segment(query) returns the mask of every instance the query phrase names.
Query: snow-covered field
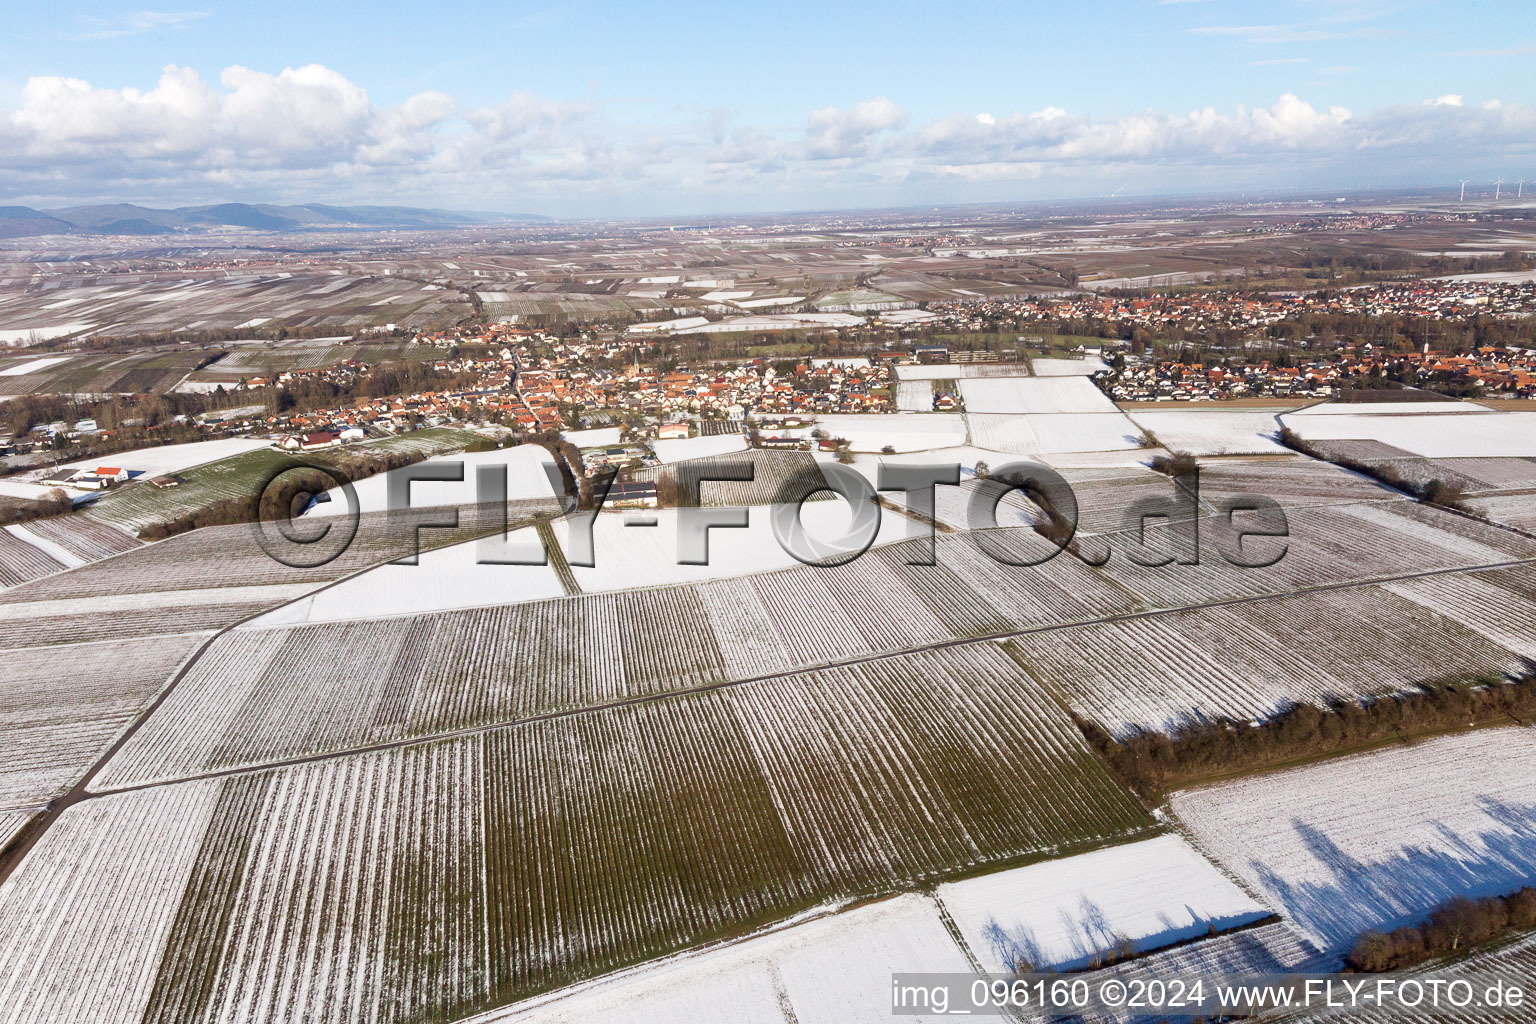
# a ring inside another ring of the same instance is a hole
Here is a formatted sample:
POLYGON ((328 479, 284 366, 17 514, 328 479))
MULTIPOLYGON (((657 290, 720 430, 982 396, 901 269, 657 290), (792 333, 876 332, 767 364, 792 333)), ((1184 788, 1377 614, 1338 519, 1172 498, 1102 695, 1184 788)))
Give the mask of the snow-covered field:
MULTIPOLYGON (((481 606, 518 603, 566 594, 552 565, 481 564, 478 540, 422 552, 416 565, 385 564, 268 613, 250 623, 255 628, 302 623, 363 620, 481 606)), ((532 526, 510 531, 505 542, 519 552, 518 556, 538 557, 538 533, 532 526)))
POLYGON ((9 651, 5 655, 5 701, 0 713, 0 807, 37 806, 65 792, 106 748, 146 700, 150 699, 187 655, 203 641, 208 634, 187 634, 9 651))
POLYGON ((12 479, 0 479, 0 496, 20 498, 30 500, 37 500, 47 497, 58 488, 12 479))
MULTIPOLYGON (((596 592, 718 579, 793 567, 802 564, 782 548, 774 535, 772 517, 777 505, 748 508, 748 527, 709 530, 708 565, 679 565, 679 518, 696 510, 663 509, 599 514, 593 526, 594 566, 572 566, 572 573, 583 592, 596 592), (654 518, 656 526, 629 525, 654 518)), ((842 549, 851 523, 850 507, 843 499, 809 502, 801 506, 801 521, 812 538, 842 549)), ((911 519, 888 511, 882 514, 875 546, 922 535, 922 526, 911 519)), ((572 551, 570 521, 562 519, 555 523, 555 533, 568 556, 572 551)), ((698 510, 710 515, 716 510, 698 510)))
POLYGON ((1536 281, 1536 271, 1524 270, 1515 271, 1500 271, 1451 275, 1433 279, 1438 280, 1456 282, 1482 282, 1518 284, 1536 281))
POLYGON ((0 629, 15 629, 30 620, 69 617, 88 619, 109 616, 113 613, 143 611, 149 604, 153 609, 170 612, 226 603, 282 603, 302 596, 314 586, 308 583, 285 583, 241 586, 233 579, 230 586, 174 590, 157 590, 149 594, 138 592, 0 603, 0 629))
POLYGON ((1358 403, 1329 401, 1322 402, 1287 413, 1287 417, 1309 418, 1323 416, 1374 417, 1389 417, 1425 415, 1486 414, 1492 411, 1486 407, 1471 402, 1448 401, 1358 403))
POLYGON ((897 383, 896 405, 898 409, 908 412, 932 412, 933 402, 933 391, 931 381, 921 380, 901 381, 897 383))
POLYGON ((1525 531, 1536 531, 1536 494, 1524 493, 1467 499, 1467 505, 1480 515, 1492 521, 1506 524, 1525 531))
POLYGON ((73 568, 86 564, 87 560, 70 551, 50 538, 31 532, 23 525, 12 525, 4 528, 10 535, 38 549, 68 568, 73 568))
POLYGON ((579 430, 568 431, 563 434, 565 439, 580 448, 616 445, 620 443, 621 428, 617 426, 611 426, 579 430))
POLYGON ((937 896, 952 916, 968 944, 989 972, 1008 973, 1023 959, 1037 970, 1083 968, 1095 955, 1111 951, 1121 939, 1132 940, 1138 950, 1153 949, 1206 934, 1210 924, 1222 930, 1265 917, 1270 913, 1218 871, 1177 835, 1166 835, 939 886, 937 896))
POLYGON ((983 378, 961 379, 959 385, 966 409, 970 413, 1022 414, 1077 413, 1110 413, 1118 412, 1113 402, 1086 377, 1071 376, 1042 378, 983 378))
POLYGON ((206 782, 157 790, 152 793, 94 801, 68 810, 0 889, 0 1020, 33 1024, 60 1024, 85 1020, 126 1024, 144 1019, 182 892, 193 869, 219 790, 219 782, 206 782))
POLYGON ((1133 412, 1127 415, 1135 424, 1149 431, 1168 449, 1198 455, 1267 454, 1289 451, 1276 441, 1280 428, 1274 413, 1235 411, 1178 410, 1174 411, 1133 412))
POLYGON ((1027 364, 972 363, 968 364, 902 364, 892 367, 898 381, 923 381, 994 377, 1028 377, 1030 373, 1027 364))
POLYGON ((1142 448, 1113 450, 1100 452, 1074 452, 1048 453, 1040 457, 1040 461, 1056 469, 1079 468, 1115 468, 1148 467, 1155 456, 1168 454, 1167 450, 1159 447, 1148 449, 1142 448))
POLYGON ((668 464, 694 459, 745 451, 748 447, 745 435, 738 433, 715 435, 669 440, 658 440, 651 443, 651 448, 661 463, 668 464))
POLYGON ((964 445, 966 438, 965 418, 957 414, 896 413, 892 414, 834 414, 817 416, 815 427, 785 430, 778 432, 786 436, 809 437, 812 430, 821 429, 830 436, 849 440, 852 451, 879 452, 889 445, 897 452, 911 452, 964 445))
MULTIPOLYGON (((554 461, 544 447, 529 444, 477 453, 458 453, 430 458, 421 464, 462 463, 464 478, 460 481, 419 481, 411 483, 409 497, 410 508, 476 504, 479 500, 476 483, 478 467, 501 465, 506 467, 507 501, 558 497, 554 482, 559 480, 554 461)), ((403 472, 395 470, 358 481, 353 486, 362 514, 388 510, 388 478, 403 472)), ((306 514, 322 517, 348 514, 349 504, 339 488, 327 492, 327 499, 313 504, 306 514)))
MULTIPOLYGON (((504 1010, 472 1018, 465 1024, 573 1024, 601 1020, 621 1020, 635 1024, 678 1024, 685 1021, 708 1021, 723 1024, 782 1024, 787 1019, 806 1024, 889 1021, 891 1014, 891 974, 895 972, 967 972, 970 965, 946 930, 931 899, 909 893, 864 907, 811 920, 739 942, 677 956, 504 1010)), ((906 1020, 937 1020, 942 1018, 920 1015, 906 1020)))
POLYGON ((1110 368, 1097 356, 1080 359, 1069 359, 1042 357, 1031 358, 1031 365, 1035 377, 1089 376, 1110 368))
MULTIPOLYGON (((176 831, 209 818, 169 803, 204 781, 109 796, 107 774, 69 815, 111 811, 79 849, 45 838, 26 865, 39 865, 28 889, 0 888, 0 942, 24 951, 0 980, 19 978, 30 1010, 75 961, 46 946, 62 907, 78 920, 109 923, 115 899, 164 912, 177 926, 132 949, 150 974, 161 959, 157 989, 171 1021, 198 1005, 211 1020, 440 1020, 685 949, 857 893, 906 891, 928 878, 1154 828, 1151 819, 1103 770, 1059 707, 996 649, 967 647, 679 696, 676 700, 631 702, 428 742, 369 750, 219 779, 213 817, 204 836, 176 831), (197 874, 160 876, 168 858, 148 836, 157 826, 197 874)), ((137 748, 200 746, 220 763, 298 756, 310 744, 346 752, 379 737, 504 722, 494 705, 521 698, 528 659, 575 660, 590 643, 551 653, 536 639, 496 651, 468 652, 496 681, 424 692, 420 680, 450 648, 451 635, 324 665, 304 646, 332 627, 298 630, 291 648, 269 632, 225 634, 219 664, 194 669, 207 706, 179 727, 139 732, 108 769, 137 748), (323 672, 335 685, 317 693, 304 671, 323 672), (386 687, 376 673, 386 665, 399 681, 386 687), (374 682, 360 707, 356 679, 374 682)), ((800 1020, 839 1022, 858 1012, 868 975, 887 993, 890 972, 907 964, 960 971, 962 957, 920 955, 946 933, 920 901, 912 918, 881 919, 868 944, 817 946, 778 972, 800 1020)), ((620 649, 672 641, 633 629, 620 649)), ((98 975, 88 971, 74 979, 88 999, 98 975)), ((614 681, 631 696, 644 681, 627 674, 614 681)), ((358 642, 388 623, 345 630, 358 642)), ((21 1019, 80 1021, 65 1011, 21 1019)), ((473 621, 455 615, 443 624, 454 630, 473 621)), ((114 998, 126 983, 105 974, 114 998)))
POLYGON ((78 321, 50 325, 7 329, 0 329, 0 344, 13 345, 26 345, 34 339, 45 341, 64 336, 90 330, 97 325, 92 322, 78 321))
POLYGON ((1308 415, 1301 412, 1283 415, 1282 422, 1307 440, 1370 439, 1382 442, 1428 458, 1458 458, 1497 456, 1536 457, 1536 412, 1493 412, 1477 406, 1444 404, 1455 411, 1412 414, 1336 414, 1308 415))
MULTIPOLYGON (((863 474, 872 487, 878 487, 878 474, 880 465, 948 466, 959 465, 961 482, 974 478, 976 462, 984 462, 995 469, 1010 461, 995 451, 962 445, 953 447, 890 455, 866 453, 855 454, 849 467, 863 474)), ((817 462, 825 464, 838 461, 832 453, 816 452, 813 456, 817 462)), ((898 492, 887 492, 887 496, 895 496, 898 492)))
MULTIPOLYGON (((478 540, 421 553, 418 565, 385 564, 260 617, 251 626, 264 627, 311 622, 358 620, 482 606, 517 604, 566 594, 554 566, 480 564, 478 540)), ((748 527, 709 530, 708 565, 679 565, 679 509, 603 512, 592 524, 595 556, 593 566, 571 566, 572 576, 582 592, 599 592, 719 579, 800 566, 774 537, 772 517, 775 505, 748 509, 748 527), (633 525, 655 518, 657 526, 633 525)), ((847 503, 839 500, 808 502, 801 507, 801 521, 814 539, 843 546, 851 520, 847 503)), ((882 515, 875 545, 899 541, 923 533, 920 523, 887 510, 882 515)), ((535 557, 539 541, 535 527, 511 530, 506 544, 535 557)), ((554 535, 567 556, 573 551, 570 520, 560 519, 553 524, 554 535)))
POLYGON ((200 465, 269 446, 271 441, 258 438, 227 438, 222 439, 148 448, 96 457, 67 464, 64 468, 73 470, 93 469, 99 466, 111 466, 127 470, 131 477, 150 476, 179 472, 200 465))
POLYGON ((966 417, 972 445, 997 452, 1036 455, 1135 449, 1141 446, 1141 430, 1123 412, 1109 412, 1021 415, 990 414, 967 412, 966 417))
POLYGON ((16 835, 20 832, 36 811, 30 808, 20 809, 0 810, 0 847, 4 846, 16 835))
POLYGON ((1504 893, 1536 880, 1536 731, 1518 726, 1452 735, 1175 793, 1170 806, 1206 852, 1244 879, 1326 949, 1345 950, 1362 930, 1393 928, 1420 920, 1431 908, 1454 897, 1504 893))
POLYGON ((69 356, 49 357, 38 358, 12 365, 0 370, 0 376, 17 376, 34 373, 69 360, 69 356))

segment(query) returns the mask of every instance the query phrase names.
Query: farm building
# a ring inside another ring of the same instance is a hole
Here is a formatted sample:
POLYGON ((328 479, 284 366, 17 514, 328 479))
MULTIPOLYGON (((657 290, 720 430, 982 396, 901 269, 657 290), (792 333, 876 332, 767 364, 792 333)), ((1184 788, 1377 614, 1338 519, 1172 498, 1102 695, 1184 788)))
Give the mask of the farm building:
POLYGON ((311 451, 339 446, 343 439, 341 434, 331 431, 323 431, 301 435, 286 435, 279 442, 279 448, 290 451, 311 451))
POLYGON ((73 475, 68 482, 72 487, 87 489, 105 489, 115 484, 125 482, 130 478, 126 469, 110 466, 99 466, 91 470, 82 470, 73 475))
POLYGON ((658 503, 656 483, 645 481, 623 481, 612 484, 604 504, 611 507, 638 507, 655 508, 658 503))

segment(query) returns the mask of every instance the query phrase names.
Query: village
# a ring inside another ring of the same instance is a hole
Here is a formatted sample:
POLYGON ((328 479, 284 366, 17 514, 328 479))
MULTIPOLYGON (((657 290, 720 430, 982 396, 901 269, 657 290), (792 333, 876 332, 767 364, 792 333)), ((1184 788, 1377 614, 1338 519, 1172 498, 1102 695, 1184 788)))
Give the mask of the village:
POLYGON ((1098 321, 1129 332, 1138 328, 1151 333, 1169 329, 1192 332, 1228 329, 1261 329, 1310 317, 1330 315, 1417 319, 1438 322, 1464 321, 1477 316, 1513 321, 1536 312, 1536 284, 1483 280, 1420 280, 1374 286, 1290 293, 1252 293, 1236 290, 1158 292, 1117 295, 1081 294, 934 303, 927 310, 937 316, 937 329, 985 330, 998 321, 1033 322, 1098 321))
MULTIPOLYGON (((862 356, 708 359, 689 364, 669 357, 668 340, 635 335, 619 326, 597 324, 558 333, 513 322, 477 323, 415 334, 409 348, 437 350, 417 360, 454 386, 364 398, 326 408, 287 409, 279 394, 313 381, 354 389, 379 367, 353 358, 322 367, 251 376, 222 390, 225 407, 175 419, 167 426, 196 438, 263 437, 285 452, 302 453, 443 425, 468 425, 497 442, 613 425, 634 442, 723 433, 748 433, 757 447, 836 448, 836 438, 813 440, 751 429, 751 420, 771 426, 793 416, 812 424, 816 416, 897 412, 895 367, 903 364, 1001 362, 1027 366, 1032 353, 1059 353, 1099 361, 1091 377, 1112 400, 1123 403, 1265 399, 1305 401, 1405 387, 1460 397, 1536 399, 1536 349, 1512 345, 1446 352, 1427 342, 1410 351, 1331 332, 1290 340, 1285 325, 1303 323, 1308 315, 1339 313, 1457 323, 1474 316, 1513 318, 1536 310, 1536 287, 1492 282, 1417 281, 1341 292, 1256 297, 1224 292, 1116 297, 1082 296, 933 304, 921 329, 892 329, 873 313, 862 329, 842 329, 830 338, 838 351, 863 350, 862 356), (1224 327, 1245 332, 1239 343, 1189 352, 1181 342, 1155 338, 1173 328, 1206 331, 1224 327), (998 337, 1000 324, 1040 333, 1005 335, 1007 347, 972 348, 963 341, 969 333, 998 337), (1106 337, 1073 336, 1070 349, 1051 331, 1086 321, 1102 323, 1106 337)), ((111 453, 114 435, 88 418, 37 424, 26 435, 0 437, 0 454, 13 466, 68 459, 72 448, 111 453)), ((584 452, 586 470, 653 465, 644 449, 584 452)), ((99 466, 50 481, 82 490, 117 484, 109 456, 99 466)), ((957 388, 935 385, 930 407, 903 411, 964 412, 957 388)))

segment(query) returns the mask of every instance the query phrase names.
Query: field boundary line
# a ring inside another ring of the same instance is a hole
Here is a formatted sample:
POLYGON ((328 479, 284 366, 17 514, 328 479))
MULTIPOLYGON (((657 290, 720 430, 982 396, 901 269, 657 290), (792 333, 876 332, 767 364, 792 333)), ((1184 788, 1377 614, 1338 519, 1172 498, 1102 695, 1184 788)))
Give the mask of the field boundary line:
MULTIPOLYGON (((259 617, 309 598, 399 559, 402 555, 395 553, 388 558, 343 575, 282 603, 262 608, 227 624, 211 634, 186 657, 153 699, 134 716, 108 747, 66 793, 48 802, 23 841, 10 848, 0 860, 0 887, 5 883, 49 829, 69 807, 100 794, 91 792, 88 787, 110 761, 153 716, 212 645, 223 636, 259 617)), ((544 522, 545 516, 534 516, 526 526, 544 522)), ((481 537, 495 532, 493 527, 481 537)))
MULTIPOLYGON (((1432 570, 1387 577, 1325 584, 1279 593, 1231 598, 1194 605, 1126 612, 1070 622, 1045 624, 979 636, 959 637, 892 651, 877 652, 738 679, 723 679, 663 692, 641 694, 492 723, 451 729, 423 736, 401 738, 347 748, 201 772, 195 774, 86 792, 72 801, 123 794, 169 785, 228 777, 501 732, 541 722, 556 721, 625 707, 679 699, 764 682, 787 679, 813 672, 878 663, 890 659, 986 643, 997 643, 1020 637, 1055 631, 1138 620, 1192 611, 1255 604, 1273 600, 1375 586, 1384 583, 1536 565, 1536 557, 1481 565, 1432 570)), ((99 764, 78 788, 83 789, 99 771, 99 764)))

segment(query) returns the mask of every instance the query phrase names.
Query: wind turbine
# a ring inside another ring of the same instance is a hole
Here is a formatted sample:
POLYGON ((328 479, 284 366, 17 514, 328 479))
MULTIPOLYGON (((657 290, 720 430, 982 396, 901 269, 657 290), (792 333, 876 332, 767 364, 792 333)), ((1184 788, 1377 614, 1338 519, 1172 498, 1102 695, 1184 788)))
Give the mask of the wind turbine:
POLYGON ((1460 179, 1461 190, 1459 202, 1465 203, 1465 187, 1469 180, 1470 179, 1460 179))
POLYGON ((1501 176, 1496 181, 1496 191, 1495 200, 1497 201, 1500 197, 1500 191, 1501 187, 1504 182, 1501 176))
POLYGON ((1522 176, 1518 181, 1517 199, 1523 199, 1523 186, 1524 180, 1522 176))

